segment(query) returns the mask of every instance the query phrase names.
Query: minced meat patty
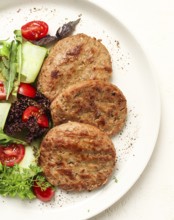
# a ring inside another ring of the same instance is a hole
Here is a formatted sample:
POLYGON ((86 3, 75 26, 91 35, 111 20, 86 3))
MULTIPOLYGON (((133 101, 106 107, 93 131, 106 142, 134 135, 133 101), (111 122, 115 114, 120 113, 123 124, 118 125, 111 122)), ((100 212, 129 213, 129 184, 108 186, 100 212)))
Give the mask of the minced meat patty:
POLYGON ((64 124, 54 127, 50 130, 43 139, 40 148, 40 155, 39 162, 48 181, 53 185, 63 189, 67 191, 82 191, 86 190, 90 191, 95 189, 103 185, 107 182, 111 175, 115 167, 116 157, 116 152, 113 144, 111 140, 105 133, 101 131, 97 128, 93 126, 86 124, 74 122, 69 122, 64 124))
POLYGON ((121 90, 116 86, 110 83, 99 80, 89 80, 80 82, 65 89, 60 95, 55 98, 51 104, 50 108, 53 122, 54 125, 58 125, 69 121, 73 121, 80 122, 93 125, 105 132, 110 136, 116 134, 121 131, 125 123, 127 115, 127 104, 126 99, 121 90))
POLYGON ((67 37, 57 42, 50 52, 43 65, 38 78, 37 89, 45 95, 48 99, 52 101, 64 89, 68 87, 73 84, 86 80, 91 79, 98 79, 106 81, 110 79, 112 72, 112 65, 111 58, 109 52, 106 47, 102 44, 101 40, 97 40, 96 38, 88 36, 84 34, 77 34, 72 36, 67 37))

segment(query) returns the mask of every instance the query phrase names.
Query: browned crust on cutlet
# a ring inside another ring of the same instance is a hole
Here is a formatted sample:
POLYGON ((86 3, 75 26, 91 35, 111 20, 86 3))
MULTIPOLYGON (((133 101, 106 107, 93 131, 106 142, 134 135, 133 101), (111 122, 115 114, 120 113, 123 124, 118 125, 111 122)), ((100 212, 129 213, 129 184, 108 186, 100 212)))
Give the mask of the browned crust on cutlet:
POLYGON ((69 122, 55 127, 50 130, 44 138, 41 144, 40 149, 40 156, 39 161, 47 180, 53 185, 58 187, 67 191, 82 191, 86 190, 90 191, 95 189, 105 184, 106 184, 114 169, 116 160, 116 152, 113 144, 109 137, 104 133, 97 128, 93 126, 85 124, 74 122, 69 122))
POLYGON ((84 80, 92 79, 109 80, 112 72, 112 67, 111 58, 108 51, 101 41, 83 34, 78 34, 63 39, 57 42, 53 48, 52 48, 41 69, 38 79, 37 89, 52 101, 61 91, 71 85, 84 80))
POLYGON ((90 124, 97 127, 101 130, 105 132, 110 136, 115 134, 119 132, 123 127, 125 123, 127 114, 127 107, 126 98, 118 87, 108 82, 97 80, 89 80, 77 84, 70 87, 63 91, 60 95, 56 97, 52 103, 50 108, 53 121, 54 125, 58 125, 70 121, 75 121, 90 124))

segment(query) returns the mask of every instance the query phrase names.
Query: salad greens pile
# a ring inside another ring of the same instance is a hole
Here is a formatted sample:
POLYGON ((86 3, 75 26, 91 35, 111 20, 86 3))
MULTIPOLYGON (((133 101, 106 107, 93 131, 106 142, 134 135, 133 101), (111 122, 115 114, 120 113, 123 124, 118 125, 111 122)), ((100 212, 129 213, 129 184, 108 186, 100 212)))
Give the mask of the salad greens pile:
MULTIPOLYGON (((24 42, 22 37, 21 30, 14 30, 14 38, 12 41, 6 40, 0 40, 0 81, 2 81, 4 85, 6 93, 6 100, 0 101, 0 111, 4 111, 0 115, 0 148, 4 148, 12 144, 21 144, 27 146, 26 142, 17 138, 12 137, 5 134, 3 130, 4 126, 3 120, 7 118, 12 101, 13 103, 17 98, 18 88, 20 84, 22 75, 22 66, 24 60, 23 47, 26 42, 24 42)), ((52 185, 47 182, 44 176, 42 176, 42 169, 35 162, 30 164, 28 168, 21 167, 20 164, 16 164, 13 166, 6 166, 0 162, 0 195, 5 196, 14 197, 18 197, 22 199, 32 199, 37 198, 33 191, 33 185, 34 181, 37 181, 37 184, 43 191, 52 185)), ((40 47, 34 45, 36 51, 40 47)), ((31 45, 29 49, 33 50, 33 45, 31 45)), ((42 60, 44 60, 45 54, 42 60)), ((25 58, 25 63, 27 60, 25 58)), ((42 49, 46 50, 45 48, 42 49)), ((42 63, 41 63, 38 70, 42 63)))
POLYGON ((18 117, 20 115, 19 119, 22 125, 24 124, 23 114, 27 115, 27 121, 32 126, 28 127, 33 129, 34 125, 33 121, 36 122, 40 133, 41 129, 49 128, 49 120, 46 114, 39 115, 40 109, 33 105, 34 99, 41 100, 40 103, 44 104, 44 109, 46 109, 48 103, 45 97, 40 94, 34 87, 34 98, 32 93, 32 89, 30 84, 34 84, 44 60, 50 50, 46 46, 47 46, 71 34, 80 20, 80 18, 75 21, 71 21, 59 28, 54 36, 50 36, 48 33, 48 25, 42 21, 31 21, 22 26, 20 30, 15 30, 13 40, 9 42, 9 39, 4 40, 0 40, 0 196, 20 197, 22 199, 32 199, 36 197, 45 202, 49 201, 54 196, 55 188, 47 181, 43 175, 42 169, 37 164, 39 148, 35 149, 36 145, 32 145, 34 160, 25 168, 20 165, 21 160, 26 161, 23 158, 26 152, 27 144, 25 141, 6 135, 10 133, 5 130, 5 122, 9 125, 12 131, 19 127, 18 117), (18 122, 13 128, 8 120, 11 116, 12 123, 18 122), (37 116, 35 112, 28 112, 34 107, 38 109, 37 116), (19 146, 16 145, 20 145, 21 152, 16 150, 19 146), (33 98, 32 102, 27 100, 30 98, 33 98), (23 156, 18 160, 17 162, 18 156, 23 156), (16 95, 18 94, 23 95, 22 97, 16 95), (33 151, 37 149, 37 153, 33 151), (8 162, 12 162, 9 166, 8 162), (15 164, 15 157, 17 158, 15 164))

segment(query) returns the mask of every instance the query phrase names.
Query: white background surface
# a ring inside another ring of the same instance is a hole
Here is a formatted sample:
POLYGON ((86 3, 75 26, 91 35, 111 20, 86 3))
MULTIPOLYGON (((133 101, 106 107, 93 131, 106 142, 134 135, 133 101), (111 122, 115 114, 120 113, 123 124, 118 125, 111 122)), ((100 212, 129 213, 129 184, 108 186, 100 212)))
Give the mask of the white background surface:
POLYGON ((91 1, 100 5, 104 4, 106 8, 114 13, 117 18, 127 27, 140 43, 148 57, 157 76, 161 95, 161 108, 162 112, 161 119, 161 123, 159 135, 154 152, 148 165, 142 175, 136 183, 126 195, 114 205, 91 220, 163 220, 174 220, 174 0, 107 0, 107 5, 105 0, 91 0, 91 1))

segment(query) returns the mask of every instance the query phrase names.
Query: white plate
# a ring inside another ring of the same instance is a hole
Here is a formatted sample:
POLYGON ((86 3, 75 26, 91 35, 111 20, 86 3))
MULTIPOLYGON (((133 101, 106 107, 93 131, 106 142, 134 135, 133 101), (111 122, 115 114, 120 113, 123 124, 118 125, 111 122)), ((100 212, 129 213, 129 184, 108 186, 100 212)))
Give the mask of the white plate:
POLYGON ((81 21, 76 29, 76 33, 82 32, 102 40, 110 52, 113 64, 113 75, 112 82, 118 86, 126 96, 128 104, 128 118, 125 129, 113 139, 114 144, 116 148, 118 157, 117 164, 117 168, 107 185, 94 192, 80 193, 67 193, 57 189, 56 198, 53 202, 44 204, 39 201, 22 201, 17 199, 5 198, 0 197, 1 218, 11 219, 10 215, 17 220, 24 219, 41 218, 42 220, 47 219, 70 219, 74 220, 90 218, 104 210, 120 199, 132 186, 142 173, 149 160, 155 146, 160 122, 160 103, 158 91, 154 77, 146 57, 140 46, 126 28, 113 16, 100 7, 86 1, 76 0, 69 1, 57 0, 42 1, 40 0, 6 0, 0 2, 0 38, 6 38, 12 34, 14 29, 18 29, 25 23, 34 19, 46 21, 50 27, 50 33, 55 34, 56 29, 67 21, 77 19, 80 15, 81 21))

